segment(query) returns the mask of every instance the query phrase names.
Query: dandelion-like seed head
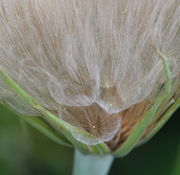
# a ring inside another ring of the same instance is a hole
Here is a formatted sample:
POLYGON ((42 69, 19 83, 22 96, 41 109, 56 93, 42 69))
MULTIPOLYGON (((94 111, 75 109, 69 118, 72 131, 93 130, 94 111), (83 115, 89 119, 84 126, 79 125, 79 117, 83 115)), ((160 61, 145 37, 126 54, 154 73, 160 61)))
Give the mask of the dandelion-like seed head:
MULTIPOLYGON (((137 0, 132 2, 131 0, 116 0, 112 1, 102 0, 93 0, 89 1, 81 0, 55 0, 51 1, 47 0, 0 0, 0 70, 8 74, 24 91, 35 99, 45 108, 55 114, 62 120, 76 127, 89 133, 99 139, 96 140, 82 137, 76 133, 71 134, 80 141, 89 145, 94 145, 106 141, 110 148, 115 148, 126 139, 134 125, 141 120, 143 115, 149 108, 163 88, 166 78, 164 74, 162 61, 156 51, 161 50, 169 58, 169 62, 172 75, 174 81, 172 94, 169 98, 172 103, 178 98, 179 94, 172 98, 177 90, 179 85, 179 58, 180 34, 179 23, 180 8, 178 0, 137 0)), ((19 113, 30 116, 37 116, 41 115, 38 111, 34 109, 7 86, 5 82, 0 77, 0 99, 19 113)), ((169 107, 166 104, 163 112, 169 107)), ((154 121, 158 119, 159 115, 154 121)))

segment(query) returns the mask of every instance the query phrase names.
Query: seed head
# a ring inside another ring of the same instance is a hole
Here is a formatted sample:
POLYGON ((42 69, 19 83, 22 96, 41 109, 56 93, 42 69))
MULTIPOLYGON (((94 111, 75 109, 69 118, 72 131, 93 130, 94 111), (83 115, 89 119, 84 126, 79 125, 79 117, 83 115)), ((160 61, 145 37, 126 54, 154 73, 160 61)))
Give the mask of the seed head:
MULTIPOLYGON (((51 1, 47 0, 0 0, 0 70, 7 74, 28 94, 39 102, 42 106, 56 115, 62 120, 97 137, 98 141, 92 141, 92 139, 81 137, 75 133, 71 133, 80 141, 90 145, 106 142, 111 148, 115 148, 119 145, 127 138, 135 124, 141 120, 143 115, 152 105, 155 99, 162 92, 166 78, 163 69, 162 61, 156 51, 160 50, 167 56, 173 79, 173 90, 161 113, 161 114, 168 109, 169 103, 174 103, 180 94, 175 93, 179 86, 179 71, 180 63, 179 58, 180 52, 179 48, 180 44, 180 31, 179 27, 180 21, 180 8, 178 0, 136 0, 132 2, 131 0, 116 0, 112 1, 102 0, 55 0, 51 1)), ((19 113, 30 116, 39 116, 41 114, 9 88, 5 82, 0 77, 0 99, 19 113)), ((154 119, 156 123, 161 115, 154 119)))

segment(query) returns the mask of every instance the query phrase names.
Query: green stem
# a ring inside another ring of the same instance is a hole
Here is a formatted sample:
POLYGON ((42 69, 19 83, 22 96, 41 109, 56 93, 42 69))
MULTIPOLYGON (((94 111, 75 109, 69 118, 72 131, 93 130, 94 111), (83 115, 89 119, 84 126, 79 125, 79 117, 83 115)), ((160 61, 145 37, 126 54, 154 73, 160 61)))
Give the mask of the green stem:
POLYGON ((87 155, 83 154, 77 150, 75 152, 74 164, 73 171, 73 175, 107 175, 109 171, 114 158, 112 157, 114 156, 108 155, 99 156, 97 155, 87 155))

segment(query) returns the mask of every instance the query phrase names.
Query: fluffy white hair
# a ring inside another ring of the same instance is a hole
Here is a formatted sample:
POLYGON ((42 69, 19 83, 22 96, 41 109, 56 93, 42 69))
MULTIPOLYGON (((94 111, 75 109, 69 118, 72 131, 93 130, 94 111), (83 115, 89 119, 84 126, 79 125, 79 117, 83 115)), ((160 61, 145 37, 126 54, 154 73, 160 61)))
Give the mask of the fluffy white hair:
MULTIPOLYGON (((180 1, 178 0, 72 0, 0 0, 0 68, 8 74, 19 85, 29 94, 35 98, 45 107, 52 111, 56 111, 63 119, 76 125, 79 122, 71 122, 80 114, 85 127, 96 114, 98 120, 103 120, 104 116, 99 114, 105 113, 112 115, 146 99, 150 94, 156 92, 161 84, 164 80, 163 64, 156 51, 161 50, 169 59, 173 76, 177 75, 179 70, 180 40, 180 1), (70 111, 74 108, 80 108, 90 106, 95 104, 98 106, 83 113, 84 115, 79 111, 73 110, 74 115, 65 114, 62 109, 66 108, 70 111)), ((27 115, 36 115, 36 111, 34 111, 25 104, 22 100, 14 103, 12 102, 13 94, 0 79, 1 93, 1 98, 6 99, 10 105, 18 111, 27 115)), ((120 122, 116 121, 108 130, 109 134, 103 135, 104 129, 99 136, 104 141, 110 140, 120 127, 120 122)), ((103 122, 103 127, 107 128, 109 122, 103 122)))

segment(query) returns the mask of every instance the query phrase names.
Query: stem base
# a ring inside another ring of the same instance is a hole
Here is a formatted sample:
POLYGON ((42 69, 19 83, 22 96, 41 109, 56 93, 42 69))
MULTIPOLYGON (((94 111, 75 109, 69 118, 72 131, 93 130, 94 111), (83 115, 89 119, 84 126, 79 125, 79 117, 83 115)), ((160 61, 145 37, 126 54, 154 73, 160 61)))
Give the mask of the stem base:
POLYGON ((104 156, 96 155, 85 155, 80 152, 77 149, 75 152, 74 164, 73 171, 73 175, 107 175, 108 173, 114 158, 110 155, 102 155, 104 156))

